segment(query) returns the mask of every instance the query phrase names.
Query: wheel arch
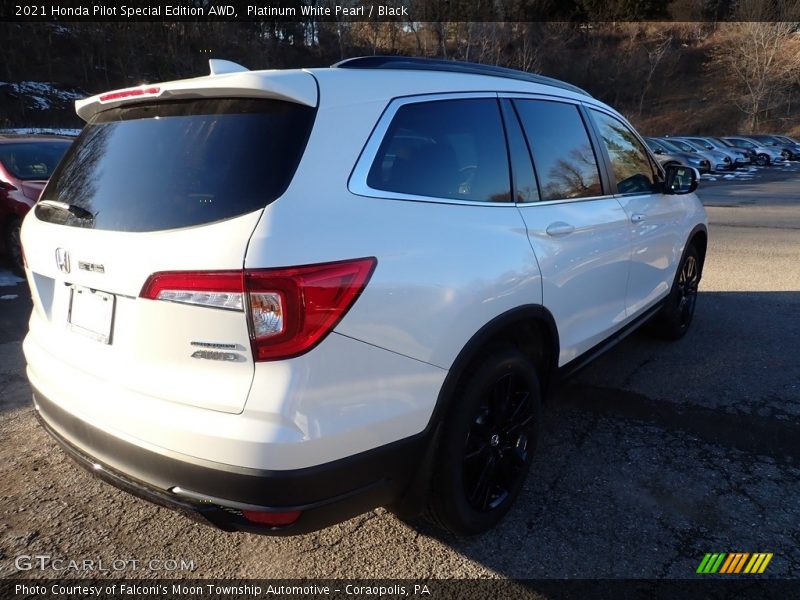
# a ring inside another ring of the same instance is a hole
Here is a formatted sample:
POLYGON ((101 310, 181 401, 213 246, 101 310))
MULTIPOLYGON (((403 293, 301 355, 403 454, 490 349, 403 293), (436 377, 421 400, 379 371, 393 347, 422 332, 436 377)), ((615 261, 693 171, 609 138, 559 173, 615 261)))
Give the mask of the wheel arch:
POLYGON ((542 393, 546 393, 547 385, 554 381, 557 370, 560 350, 558 331, 554 318, 548 309, 541 305, 530 304, 517 307, 495 317, 475 333, 463 347, 452 364, 439 393, 429 427, 439 422, 447 411, 465 374, 479 361, 482 355, 495 347, 511 345, 520 350, 536 364, 539 370, 538 375, 542 384, 542 393))
POLYGON ((688 237, 687 246, 692 245, 697 249, 700 260, 700 274, 702 277, 702 273, 707 251, 708 237, 707 227, 702 224, 695 226, 688 237))
POLYGON ((430 482, 446 416, 458 397, 458 389, 464 380, 464 376, 477 362, 483 354, 495 347, 504 347, 511 343, 518 347, 538 364, 541 372, 537 374, 541 384, 543 397, 549 383, 556 381, 560 348, 557 327, 552 314, 544 306, 532 304, 517 307, 495 317, 472 335, 454 360, 441 387, 431 416, 423 434, 428 439, 425 457, 419 467, 416 476, 405 493, 391 507, 397 514, 409 516, 419 513, 426 506, 430 487, 430 482))

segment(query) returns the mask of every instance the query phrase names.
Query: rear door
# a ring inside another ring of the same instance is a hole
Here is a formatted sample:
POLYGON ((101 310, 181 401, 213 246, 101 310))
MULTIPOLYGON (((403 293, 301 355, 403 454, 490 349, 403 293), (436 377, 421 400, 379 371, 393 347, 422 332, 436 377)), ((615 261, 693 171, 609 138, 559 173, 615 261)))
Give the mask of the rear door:
POLYGON ((595 126, 610 167, 618 199, 629 219, 632 236, 632 252, 626 304, 628 315, 633 316, 669 292, 683 243, 683 220, 686 213, 686 199, 677 195, 665 195, 655 166, 639 137, 624 123, 613 115, 591 108, 588 112, 595 126))
POLYGON ((611 195, 603 179, 600 160, 596 154, 579 106, 575 103, 541 99, 514 98, 513 108, 518 116, 535 169, 538 187, 535 193, 516 197, 542 274, 544 305, 552 312, 558 328, 561 347, 559 365, 565 364, 604 340, 623 324, 626 316, 625 299, 631 248, 628 218, 618 201, 611 195))
POLYGON ((226 412, 241 412, 252 380, 253 368, 249 334, 241 295, 165 296, 173 301, 156 301, 138 297, 153 273, 175 271, 242 271, 248 241, 266 205, 280 196, 289 184, 301 156, 314 119, 314 108, 277 99, 203 99, 127 104, 98 113, 90 120, 50 181, 23 227, 23 240, 35 304, 30 333, 53 357, 89 374, 149 396, 226 412))

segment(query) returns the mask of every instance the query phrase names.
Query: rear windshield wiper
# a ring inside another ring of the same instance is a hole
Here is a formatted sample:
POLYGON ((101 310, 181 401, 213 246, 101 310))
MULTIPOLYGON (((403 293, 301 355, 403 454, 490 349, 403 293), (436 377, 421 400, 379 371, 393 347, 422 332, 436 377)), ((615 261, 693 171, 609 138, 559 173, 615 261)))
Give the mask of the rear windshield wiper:
POLYGON ((82 207, 64 202, 52 200, 40 200, 38 204, 66 211, 77 218, 81 219, 94 220, 95 215, 82 207))

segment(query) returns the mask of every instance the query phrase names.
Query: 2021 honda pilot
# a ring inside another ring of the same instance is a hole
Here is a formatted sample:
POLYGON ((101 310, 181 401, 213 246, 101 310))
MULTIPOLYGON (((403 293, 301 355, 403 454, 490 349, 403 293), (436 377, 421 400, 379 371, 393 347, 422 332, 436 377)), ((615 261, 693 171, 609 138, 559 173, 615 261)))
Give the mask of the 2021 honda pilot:
POLYGON ((123 489, 205 518, 224 529, 283 534, 308 532, 384 504, 406 513, 424 510, 440 525, 461 535, 486 531, 503 517, 520 491, 536 445, 541 399, 547 387, 647 320, 663 337, 681 338, 691 323, 707 242, 706 215, 694 193, 698 174, 690 167, 661 168, 624 117, 572 85, 517 71, 456 62, 372 56, 345 61, 330 68, 251 72, 231 62, 212 60, 210 76, 109 92, 76 102, 78 114, 88 122, 22 226, 22 241, 34 307, 24 347, 37 415, 43 425, 77 461, 123 489))

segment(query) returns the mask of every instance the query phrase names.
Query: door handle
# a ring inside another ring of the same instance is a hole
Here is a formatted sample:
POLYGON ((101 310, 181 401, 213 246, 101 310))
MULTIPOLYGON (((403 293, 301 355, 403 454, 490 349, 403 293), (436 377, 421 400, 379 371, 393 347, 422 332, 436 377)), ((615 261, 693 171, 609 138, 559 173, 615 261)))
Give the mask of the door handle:
POLYGON ((573 225, 563 222, 558 222, 550 224, 546 229, 546 233, 549 235, 554 237, 567 235, 573 232, 575 228, 573 225))
POLYGON ((641 213, 633 213, 631 217, 631 222, 635 223, 639 223, 645 220, 646 219, 646 215, 641 213))

